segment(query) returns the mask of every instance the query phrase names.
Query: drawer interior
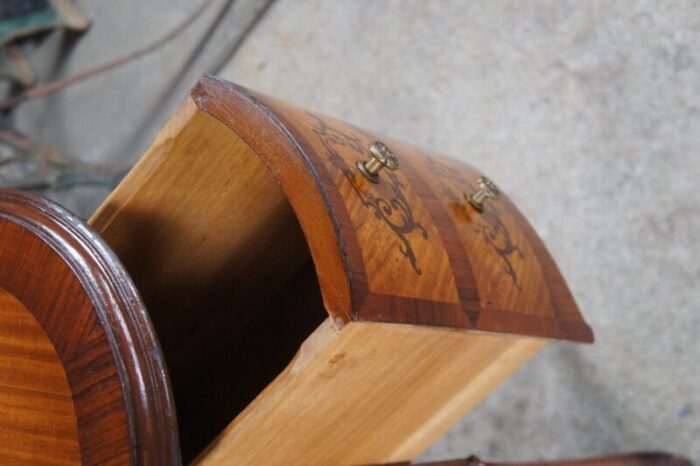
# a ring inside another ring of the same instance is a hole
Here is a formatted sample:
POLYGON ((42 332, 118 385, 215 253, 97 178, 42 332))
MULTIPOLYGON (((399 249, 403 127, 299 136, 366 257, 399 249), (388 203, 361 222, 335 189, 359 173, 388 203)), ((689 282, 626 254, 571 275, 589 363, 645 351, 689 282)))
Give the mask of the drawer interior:
POLYGON ((301 344, 327 317, 310 253, 303 232, 282 189, 262 161, 236 134, 212 117, 185 105, 163 130, 151 148, 89 222, 117 253, 141 294, 159 338, 166 359, 176 403, 183 460, 187 462, 204 449, 290 362, 301 344))

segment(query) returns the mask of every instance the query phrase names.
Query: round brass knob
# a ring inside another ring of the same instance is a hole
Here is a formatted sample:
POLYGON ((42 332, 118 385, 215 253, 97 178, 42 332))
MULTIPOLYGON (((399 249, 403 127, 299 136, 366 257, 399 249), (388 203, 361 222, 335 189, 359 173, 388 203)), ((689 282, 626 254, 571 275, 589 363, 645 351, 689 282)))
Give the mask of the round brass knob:
POLYGON ((479 190, 471 194, 465 194, 464 197, 471 205, 479 211, 482 211, 486 201, 491 199, 496 200, 500 196, 500 191, 496 185, 489 179, 483 176, 478 179, 479 190))
POLYGON ((371 155, 370 159, 366 161, 357 161, 357 167, 362 174, 370 181, 376 183, 379 181, 378 174, 381 169, 386 168, 391 171, 395 171, 399 169, 399 164, 398 160, 391 150, 383 143, 379 141, 375 141, 368 147, 371 155))

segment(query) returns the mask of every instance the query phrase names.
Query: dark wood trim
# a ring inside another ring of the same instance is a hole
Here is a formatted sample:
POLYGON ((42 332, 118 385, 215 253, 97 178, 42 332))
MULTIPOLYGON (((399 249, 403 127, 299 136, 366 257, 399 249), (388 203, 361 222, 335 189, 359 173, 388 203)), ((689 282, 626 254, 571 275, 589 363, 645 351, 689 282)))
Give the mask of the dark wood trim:
POLYGON ((93 465, 114 462, 149 465, 179 465, 180 461, 175 412, 167 372, 157 339, 144 306, 128 275, 112 252, 85 222, 58 206, 38 196, 0 188, 0 286, 20 300, 35 317, 55 347, 68 379, 75 404, 82 464, 93 465))
POLYGON ((475 284, 475 280, 471 262, 464 249, 453 221, 449 213, 434 191, 430 187, 416 168, 407 160, 402 165, 402 169, 407 171, 413 181, 414 187, 425 201, 433 222, 438 226, 438 230, 447 253, 454 273, 463 312, 468 316, 470 326, 474 327, 481 311, 481 304, 478 290, 475 284))

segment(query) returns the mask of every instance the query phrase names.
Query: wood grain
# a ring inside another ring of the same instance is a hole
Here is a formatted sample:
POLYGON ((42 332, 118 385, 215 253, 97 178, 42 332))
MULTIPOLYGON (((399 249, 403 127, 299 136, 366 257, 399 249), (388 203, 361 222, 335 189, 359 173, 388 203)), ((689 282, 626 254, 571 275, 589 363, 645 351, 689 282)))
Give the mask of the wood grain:
POLYGON ((594 339, 558 269, 536 233, 505 194, 480 212, 464 201, 464 194, 474 191, 480 172, 460 162, 295 107, 214 78, 203 78, 191 93, 198 107, 230 127, 263 159, 281 185, 303 229, 318 272, 322 293, 330 314, 347 322, 355 320, 447 326, 589 342, 594 339), (399 159, 401 168, 396 173, 383 173, 378 184, 368 182, 355 168, 356 162, 369 158, 368 146, 375 140, 386 142, 399 159), (352 295, 345 296, 348 286, 352 295))
POLYGON ((31 313, 16 298, 0 288, 0 463, 16 465, 73 465, 80 464, 77 424, 71 392, 64 370, 53 345, 31 313))
POLYGON ((181 447, 185 461, 195 456, 287 365, 300 344, 326 316, 305 239, 286 197, 262 160, 225 125, 198 109, 190 100, 173 118, 132 171, 89 221, 118 255, 138 287, 157 330, 170 372, 179 415, 181 447))
MULTIPOLYGON (((506 195, 480 213, 464 202, 464 194, 474 189, 480 172, 462 163, 305 111, 212 78, 204 78, 158 136, 150 149, 89 222, 92 227, 39 197, 0 190, 0 309, 20 324, 0 330, 0 386, 23 387, 40 392, 35 405, 14 397, 6 422, 40 423, 25 432, 28 440, 49 428, 32 415, 51 398, 62 419, 42 441, 61 443, 55 457, 85 464, 176 464, 196 457, 200 464, 352 464, 411 460, 550 339, 592 341, 592 335, 544 244, 506 195), (368 157, 368 144, 381 138, 400 158, 400 171, 381 174, 378 184, 369 183, 355 168, 355 163, 368 157), (166 361, 172 377, 182 440, 180 444, 166 361), (6 339, 18 338, 23 350, 14 353, 6 339), (47 371, 33 371, 38 357, 47 371)), ((0 453, 20 457, 31 447, 21 441, 0 453)), ((37 451, 27 462, 43 460, 43 452, 37 451)))
MULTIPOLYGON (((84 222, 52 203, 37 196, 0 189, 0 288, 20 302, 26 312, 22 318, 26 328, 32 320, 36 323, 32 331, 16 332, 11 325, 0 330, 0 334, 13 339, 12 345, 0 347, 0 359, 12 358, 13 366, 0 369, 0 380, 11 381, 12 386, 49 392, 47 378, 57 381, 62 370, 69 390, 58 391, 56 397, 69 396, 77 431, 71 431, 64 423, 60 435, 65 448, 78 445, 81 465, 110 464, 179 464, 176 423, 166 372, 157 342, 142 304, 131 282, 116 258, 84 222), (48 364, 45 371, 26 371, 20 368, 35 368, 37 354, 44 354, 48 364), (55 350, 55 359, 48 356, 49 344, 55 350), (37 339, 41 332, 45 339, 37 339)), ((34 424, 35 430, 26 430, 26 435, 39 435, 44 427, 31 414, 42 406, 42 399, 38 398, 27 403, 5 404, 8 419, 34 424)), ((53 454, 37 447, 23 459, 30 464, 40 464, 53 454)), ((19 443, 4 444, 6 454, 25 455, 19 443)), ((59 449, 54 454, 68 455, 65 460, 75 459, 74 452, 59 449)), ((44 421, 50 422, 51 416, 47 411, 44 421)), ((59 408, 66 412, 67 404, 59 408)))
POLYGON ((411 459, 545 343, 528 336, 589 341, 592 336, 556 267, 535 233, 506 196, 480 214, 463 201, 463 194, 474 188, 479 172, 458 162, 382 137, 400 157, 402 169, 371 185, 353 166, 368 155, 368 143, 381 137, 329 118, 309 113, 212 78, 204 78, 159 135, 149 150, 90 221, 122 260, 142 294, 161 339, 179 410, 181 446, 185 461, 194 457, 223 430, 198 462, 260 464, 266 461, 321 462, 389 461, 411 459), (339 374, 324 377, 338 352, 357 355, 351 365, 333 363, 339 374), (387 396, 398 403, 387 412, 387 396), (498 332, 489 336, 474 330, 498 332))
POLYGON ((329 319, 306 341, 292 363, 212 444, 193 464, 201 465, 248 464, 285 464, 294 465, 327 464, 343 465, 384 463, 415 458, 441 434, 547 342, 539 339, 448 330, 396 324, 351 323, 338 332, 329 319))

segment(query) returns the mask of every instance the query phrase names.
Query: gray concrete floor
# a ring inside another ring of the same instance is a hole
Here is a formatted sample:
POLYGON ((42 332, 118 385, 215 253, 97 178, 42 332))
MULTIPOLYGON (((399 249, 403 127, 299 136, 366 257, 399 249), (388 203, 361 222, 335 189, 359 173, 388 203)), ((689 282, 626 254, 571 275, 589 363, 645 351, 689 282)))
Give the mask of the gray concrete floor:
MULTIPOLYGON (((544 239, 561 268, 598 339, 593 346, 551 344, 429 449, 424 460, 478 454, 490 460, 531 460, 592 455, 644 449, 661 449, 687 455, 700 465, 700 286, 700 57, 700 9, 696 2, 606 1, 361 1, 278 0, 221 74, 228 79, 330 115, 461 158, 487 172, 516 201, 544 239)), ((157 103, 161 84, 174 74, 171 64, 199 37, 194 30, 179 45, 108 77, 80 85, 59 96, 25 105, 16 116, 19 127, 75 156, 96 161, 133 162, 162 122, 170 106, 151 118, 125 118, 142 99, 157 103), (80 118, 68 103, 71 98, 86 102, 91 113, 80 118), (47 114, 46 105, 58 106, 58 119, 38 118, 47 114)), ((129 2, 84 2, 95 18, 94 30, 73 48, 70 60, 89 60, 129 48, 190 9, 189 1, 129 2), (127 19, 129 3, 144 11, 127 19)), ((176 92, 181 98, 201 67, 194 66, 176 92)), ((93 191, 80 209, 99 202, 104 193, 93 191)))

